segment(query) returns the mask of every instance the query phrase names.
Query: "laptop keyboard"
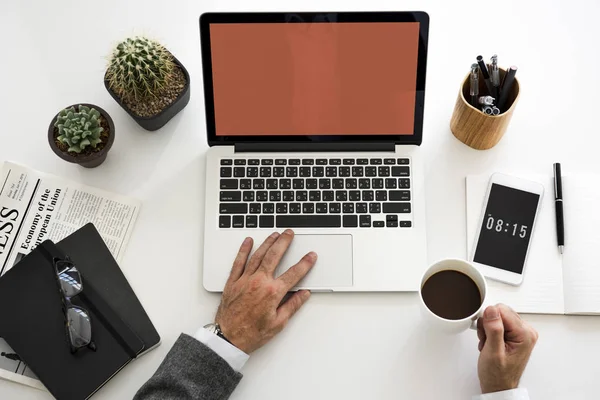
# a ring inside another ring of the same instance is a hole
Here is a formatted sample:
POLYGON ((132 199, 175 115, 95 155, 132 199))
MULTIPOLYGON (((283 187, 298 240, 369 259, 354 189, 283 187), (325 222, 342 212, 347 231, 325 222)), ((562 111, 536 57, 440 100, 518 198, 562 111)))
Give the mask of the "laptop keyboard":
POLYGON ((411 167, 409 158, 312 158, 298 159, 274 158, 248 159, 220 159, 219 227, 224 229, 241 228, 411 228, 411 167))

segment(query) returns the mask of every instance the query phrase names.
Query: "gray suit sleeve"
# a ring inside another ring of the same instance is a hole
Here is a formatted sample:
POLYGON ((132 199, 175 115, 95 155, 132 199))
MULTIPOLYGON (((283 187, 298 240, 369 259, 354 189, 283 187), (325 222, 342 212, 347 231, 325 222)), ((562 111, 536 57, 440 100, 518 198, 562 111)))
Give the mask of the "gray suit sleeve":
POLYGON ((197 340, 182 333, 153 376, 143 385, 135 396, 133 400, 160 400, 175 399, 224 400, 228 399, 242 378, 242 374, 234 371, 226 361, 209 348, 197 340))

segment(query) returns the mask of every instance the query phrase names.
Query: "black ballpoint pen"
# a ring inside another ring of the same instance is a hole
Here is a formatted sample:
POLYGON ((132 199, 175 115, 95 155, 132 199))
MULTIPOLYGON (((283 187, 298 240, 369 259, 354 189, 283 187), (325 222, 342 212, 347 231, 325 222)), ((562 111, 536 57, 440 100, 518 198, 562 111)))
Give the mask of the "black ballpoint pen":
POLYGON ((557 234, 558 246, 560 253, 562 254, 564 250, 564 227, 563 204, 562 184, 561 167, 560 163, 554 163, 554 181, 555 197, 556 219, 557 234))
POLYGON ((488 93, 489 95, 497 98, 494 94, 494 89, 490 80, 490 75, 489 75, 487 67, 483 60, 483 58, 481 55, 477 56, 477 62, 480 68, 483 77, 485 82, 488 89, 488 93))

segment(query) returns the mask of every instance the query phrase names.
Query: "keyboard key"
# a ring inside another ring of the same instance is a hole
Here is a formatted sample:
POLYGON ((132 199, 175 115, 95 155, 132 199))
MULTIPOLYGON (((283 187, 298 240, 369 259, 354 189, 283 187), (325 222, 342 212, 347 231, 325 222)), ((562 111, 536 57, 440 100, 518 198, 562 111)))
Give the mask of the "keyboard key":
POLYGON ((327 159, 317 159, 316 161, 316 165, 327 165, 327 159))
POLYGON ((246 173, 248 178, 249 177, 258 177, 258 171, 259 171, 258 167, 248 167, 246 173))
POLYGON ((335 197, 335 195, 333 191, 327 190, 328 191, 323 191, 322 195, 323 201, 329 202, 334 201, 335 197))
POLYGON ((260 228, 273 228, 274 226, 274 220, 275 220, 274 216, 270 215, 261 215, 259 218, 259 224, 260 228))
POLYGON ((370 179, 366 178, 362 178, 364 179, 359 179, 359 183, 358 185, 359 189, 370 189, 371 186, 370 179))
POLYGON ((389 227, 398 227, 398 222, 396 219, 395 221, 391 220, 387 220, 386 222, 386 226, 389 227))
POLYGON ((275 161, 275 165, 287 165, 287 160, 285 159, 276 159, 275 161))
POLYGON ((261 161, 261 165, 273 165, 273 160, 271 159, 262 159, 261 161))
POLYGON ((332 185, 333 189, 344 189, 344 180, 342 179, 332 179, 332 185))
POLYGON ((223 202, 230 202, 241 201, 241 192, 237 191, 221 191, 220 194, 220 201, 223 202))
POLYGON ((231 226, 231 217, 228 215, 223 215, 219 216, 219 227, 222 228, 230 228, 231 226))
POLYGON ((314 165, 314 160, 312 159, 303 159, 302 161, 302 165, 314 165))
POLYGON ((346 202, 347 200, 347 191, 341 190, 335 192, 336 196, 336 201, 341 202, 346 202))
POLYGON ((273 170, 273 177, 284 177, 285 175, 285 168, 283 167, 274 167, 273 170))
POLYGON ((302 177, 310 177, 311 175, 311 168, 309 167, 300 167, 299 170, 299 176, 302 177))
POLYGON ((383 189, 384 187, 384 182, 382 178, 374 178, 372 181, 372 188, 375 189, 383 189))
POLYGON ((238 189, 238 180, 236 179, 221 179, 220 182, 220 189, 238 189))
POLYGON ((235 159, 234 161, 234 165, 246 165, 246 160, 244 159, 235 159))
MULTIPOLYGON (((286 177, 297 177, 298 175, 298 167, 286 167, 286 177)), ((290 164, 291 162, 293 160, 290 160, 290 164)))
POLYGON ((264 189, 265 187, 265 181, 266 180, 258 178, 260 179, 254 179, 253 182, 253 189, 257 190, 258 189, 264 189))
POLYGON ((400 221, 400 227, 411 227, 412 225, 411 221, 400 221))
POLYGON ((406 177, 410 175, 410 167, 406 166, 395 166, 397 167, 392 167, 392 176, 397 177, 399 176, 406 177))
POLYGON ((308 199, 308 195, 307 191, 303 191, 297 191, 296 194, 296 201, 299 202, 306 202, 308 199))
POLYGON ((289 206, 289 212, 293 214, 297 214, 301 213, 301 204, 299 203, 291 203, 289 206))
POLYGON ((385 225, 384 221, 373 221, 373 227, 384 227, 385 225))
POLYGON ((281 200, 281 192, 279 191, 270 191, 269 194, 269 201, 274 202, 280 202, 281 200))
POLYGON ((389 200, 392 201, 410 201, 410 191, 407 191, 401 190, 399 191, 389 191, 389 200))
POLYGON ((355 164, 355 160, 353 159, 343 159, 343 164, 346 165, 353 165, 355 164))
POLYGON ((266 188, 269 189, 277 189, 278 187, 278 180, 276 179, 267 179, 266 182, 266 188))
POLYGON ((262 207, 261 206, 259 203, 252 203, 249 208, 250 210, 250 214, 260 214, 261 212, 262 207))
POLYGON ((411 204, 409 203, 403 203, 389 202, 383 204, 383 212, 386 213, 397 213, 395 214, 404 213, 410 213, 411 211, 411 204))
POLYGON ((331 180, 327 178, 322 178, 324 179, 319 179, 319 189, 330 189, 331 187, 331 180))
POLYGON ((329 159, 329 165, 341 165, 341 159, 329 159))
POLYGON ((353 214, 354 212, 354 204, 352 203, 343 203, 342 205, 343 213, 346 214, 353 214))
POLYGON ((304 179, 293 179, 293 189, 304 189, 304 179))
POLYGON ((238 182, 240 182, 240 189, 251 189, 252 187, 252 183, 250 179, 242 179, 238 182))
POLYGON ((373 177, 377 176, 377 168, 375 167, 365 167, 365 176, 369 177, 373 177))
POLYGON ((369 203, 369 213, 371 214, 380 213, 381 211, 381 204, 379 203, 369 203))
POLYGON ((378 167, 378 176, 382 177, 386 177, 390 176, 390 167, 388 166, 382 166, 378 167))
POLYGON ((289 202, 294 201, 294 198, 295 196, 293 191, 284 191, 283 194, 283 201, 285 201, 289 202))
POLYGON ((301 164, 300 159, 290 159, 288 162, 289 165, 299 165, 301 164))
POLYGON ((382 164, 382 160, 380 159, 370 159, 370 164, 373 165, 380 165, 382 164))
POLYGON ((388 189, 396 189, 397 187, 397 180, 394 178, 386 178, 385 181, 385 188, 388 189))
POLYGON ((390 215, 386 215, 386 221, 398 221, 398 216, 393 214, 388 214, 390 215))
POLYGON ((374 200, 374 193, 372 190, 362 191, 362 201, 369 202, 374 200))
POLYGON ((317 179, 307 179, 305 184, 307 189, 317 189, 318 187, 318 183, 317 179))
POLYGON ((233 219, 232 227, 235 228, 243 228, 244 226, 244 216, 234 216, 233 219))
POLYGON ((350 177, 351 174, 350 167, 345 167, 339 167, 339 176, 342 177, 350 177))
POLYGON ((340 216, 332 215, 313 215, 291 216, 290 215, 282 216, 276 216, 276 222, 277 228, 332 228, 341 227, 341 220, 340 216))
POLYGON ((302 212, 305 214, 313 214, 314 212, 314 204, 312 203, 303 203, 302 208, 302 212))
POLYGON ((222 214, 244 214, 248 213, 248 205, 245 203, 220 203, 219 206, 219 213, 222 214))
POLYGON ((253 215, 247 215, 246 218, 246 228, 257 228, 258 226, 258 220, 257 216, 253 215))
POLYGON ((236 177, 245 177, 245 172, 246 168, 244 167, 235 167, 233 171, 233 176, 236 177))
POLYGON ((254 200, 254 191, 244 191, 243 194, 243 201, 249 202, 253 202, 254 200))
POLYGON ((276 210, 277 214, 286 214, 288 209, 288 204, 286 203, 280 203, 276 204, 276 210))
POLYGON ((261 167, 260 170, 260 176, 263 177, 271 177, 271 172, 272 174, 271 167, 261 167))
POLYGON ((383 190, 380 190, 376 191, 376 201, 381 201, 379 202, 387 201, 387 191, 383 190))
POLYGON ((356 215, 344 215, 343 218, 343 227, 358 227, 358 216, 356 215))
POLYGON ((232 168, 230 167, 221 167, 220 170, 220 177, 232 177, 232 168))
POLYGON ((315 177, 323 177, 325 172, 325 171, 324 167, 322 167, 316 166, 312 168, 312 176, 315 177))
POLYGON ((384 159, 384 164, 387 165, 394 165, 396 164, 396 160, 392 158, 388 158, 384 159))
POLYGON ((260 202, 263 202, 268 201, 268 192, 266 191, 257 191, 256 194, 256 200, 260 202))
POLYGON ((326 167, 326 176, 329 177, 337 177, 337 167, 326 167))
POLYGON ((259 165, 260 161, 261 160, 255 159, 251 159, 249 160, 248 161, 248 165, 259 165))
POLYGON ((345 188, 348 189, 356 189, 358 186, 357 179, 355 178, 349 178, 345 180, 345 188))
POLYGON ((320 214, 325 213, 327 213, 328 207, 327 208, 327 203, 317 203, 316 206, 316 213, 320 214))
POLYGON ((263 203, 263 205, 262 210, 263 214, 273 214, 275 210, 275 207, 273 203, 263 203))
POLYGON ((279 184, 279 188, 282 189, 291 189, 291 180, 289 179, 280 179, 279 184))
POLYGON ((341 211, 341 204, 339 203, 329 203, 329 213, 334 214, 339 214, 341 211))
POLYGON ((352 176, 355 177, 363 177, 364 175, 364 167, 360 167, 356 166, 358 167, 352 167, 352 176))
POLYGON ((369 160, 367 159, 358 159, 357 162, 358 165, 367 165, 369 162, 369 160))
POLYGON ((410 187, 410 179, 406 178, 399 178, 398 181, 398 188, 405 189, 411 188, 410 187))
POLYGON ((310 191, 309 194, 309 201, 314 202, 322 201, 321 200, 321 192, 319 191, 310 191))
POLYGON ((398 160, 397 158, 397 163, 403 165, 408 165, 409 163, 409 159, 405 158, 399 158, 398 160))
POLYGON ((359 226, 362 227, 371 227, 371 216, 369 215, 361 215, 359 219, 359 226))
POLYGON ((367 213, 368 209, 367 203, 357 203, 356 206, 356 212, 360 214, 362 214, 367 213))
POLYGON ((230 159, 221 159, 220 164, 223 165, 232 165, 232 160, 230 159))
POLYGON ((349 191, 349 200, 354 202, 362 200, 361 199, 361 192, 356 190, 353 190, 349 191))

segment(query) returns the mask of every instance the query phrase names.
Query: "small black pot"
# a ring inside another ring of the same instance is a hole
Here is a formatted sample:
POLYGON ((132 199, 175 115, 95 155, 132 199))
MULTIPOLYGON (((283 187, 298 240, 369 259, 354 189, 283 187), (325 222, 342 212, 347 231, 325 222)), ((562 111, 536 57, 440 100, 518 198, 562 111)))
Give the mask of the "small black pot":
POLYGON ((107 142, 101 151, 87 155, 89 156, 76 157, 59 149, 55 141, 55 129, 54 125, 58 116, 58 112, 53 118, 48 129, 48 137, 49 145, 57 156, 68 162, 75 163, 87 168, 94 168, 102 164, 105 160, 109 151, 113 145, 115 134, 115 129, 113 121, 108 113, 103 109, 93 104, 79 103, 66 108, 74 107, 77 110, 80 104, 98 110, 106 120, 109 126, 110 134, 107 142))
POLYGON ((190 97, 190 77, 188 72, 184 66, 180 63, 178 59, 173 56, 174 61, 182 71, 186 80, 186 85, 174 102, 158 114, 151 117, 141 117, 134 114, 122 101, 119 97, 110 87, 105 73, 104 83, 107 90, 115 100, 140 126, 149 131, 154 131, 161 128, 178 113, 185 108, 189 101, 190 97))

